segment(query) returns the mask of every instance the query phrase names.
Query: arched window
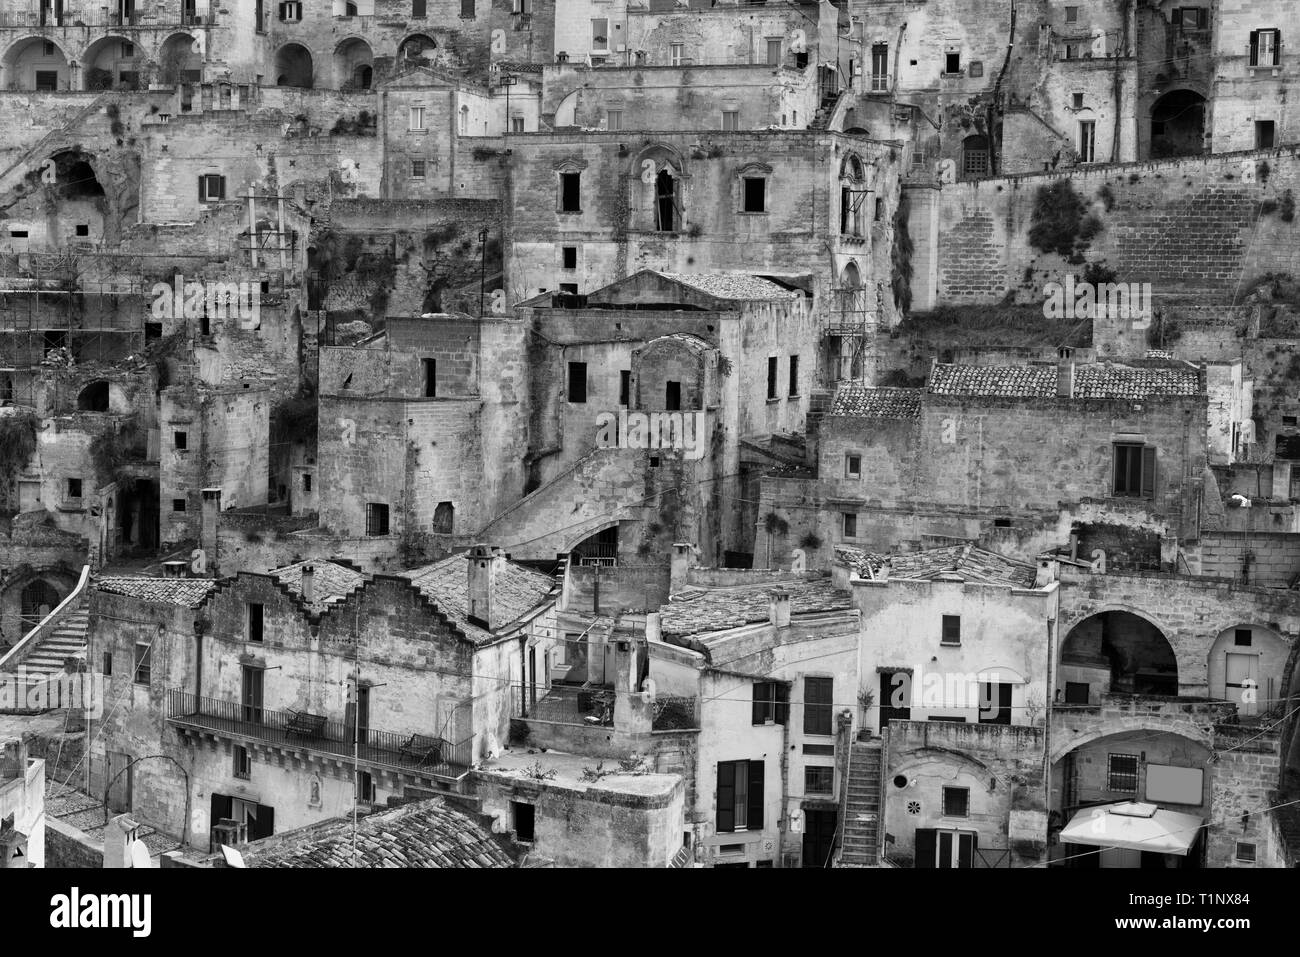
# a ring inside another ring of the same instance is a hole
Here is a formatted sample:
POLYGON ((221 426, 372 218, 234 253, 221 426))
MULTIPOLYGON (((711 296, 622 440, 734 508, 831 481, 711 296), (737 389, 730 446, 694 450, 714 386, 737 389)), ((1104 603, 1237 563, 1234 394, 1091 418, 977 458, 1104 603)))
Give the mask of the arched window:
POLYGON ((679 181, 673 177, 670 167, 665 165, 655 177, 655 204, 656 230, 667 232, 675 231, 679 225, 680 200, 678 193, 679 181))
POLYGON ((109 384, 105 381, 99 380, 89 384, 79 393, 77 402, 79 411, 105 412, 109 411, 109 384))
POLYGON ((850 154, 845 158, 841 168, 841 188, 840 231, 843 236, 862 237, 863 207, 869 192, 861 160, 855 155, 850 154))
POLYGON ((971 179, 989 175, 991 167, 990 162, 990 143, 987 136, 977 134, 967 137, 962 143, 962 176, 966 179, 971 179))
POLYGON ((461 135, 468 135, 469 125, 469 110, 468 106, 461 106, 459 112, 459 131, 461 135))

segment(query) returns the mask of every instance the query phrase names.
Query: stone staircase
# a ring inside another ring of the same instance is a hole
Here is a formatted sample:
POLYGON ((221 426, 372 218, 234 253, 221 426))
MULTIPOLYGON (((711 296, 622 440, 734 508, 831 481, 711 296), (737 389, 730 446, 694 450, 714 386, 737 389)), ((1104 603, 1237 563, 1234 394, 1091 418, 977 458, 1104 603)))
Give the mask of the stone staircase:
POLYGON ((853 741, 850 751, 841 858, 841 866, 878 866, 879 830, 882 811, 880 788, 881 783, 882 742, 878 737, 863 741, 853 741))
POLYGON ((22 666, 28 674, 49 677, 64 671, 66 658, 86 659, 88 623, 88 607, 84 594, 82 599, 55 623, 48 633, 40 636, 37 643, 22 661, 22 666))

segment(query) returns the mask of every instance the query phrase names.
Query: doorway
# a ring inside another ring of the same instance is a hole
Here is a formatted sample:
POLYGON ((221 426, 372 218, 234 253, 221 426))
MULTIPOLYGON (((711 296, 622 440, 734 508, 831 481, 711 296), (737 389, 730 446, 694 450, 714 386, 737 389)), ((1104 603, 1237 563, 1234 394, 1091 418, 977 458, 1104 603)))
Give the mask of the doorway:
POLYGON ((802 866, 806 868, 829 868, 835 843, 838 813, 834 810, 820 809, 804 809, 805 827, 802 851, 802 866))

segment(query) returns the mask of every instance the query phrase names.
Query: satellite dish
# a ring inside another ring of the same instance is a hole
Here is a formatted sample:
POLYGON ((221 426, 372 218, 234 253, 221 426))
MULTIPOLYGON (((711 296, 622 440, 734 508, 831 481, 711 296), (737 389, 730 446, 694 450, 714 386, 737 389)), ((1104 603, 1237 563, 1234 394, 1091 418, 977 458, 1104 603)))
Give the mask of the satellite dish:
POLYGON ((220 849, 227 867, 236 868, 247 868, 240 851, 227 845, 221 844, 220 849))

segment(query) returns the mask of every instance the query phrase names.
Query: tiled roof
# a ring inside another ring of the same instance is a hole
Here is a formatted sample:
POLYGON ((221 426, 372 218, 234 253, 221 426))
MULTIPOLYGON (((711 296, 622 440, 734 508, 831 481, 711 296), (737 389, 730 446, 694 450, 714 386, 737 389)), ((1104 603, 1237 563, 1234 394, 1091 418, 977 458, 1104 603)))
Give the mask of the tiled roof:
MULTIPOLYGON (((492 633, 468 621, 468 557, 463 553, 450 556, 434 564, 399 573, 401 577, 407 578, 442 611, 455 621, 458 627, 474 642, 486 642, 494 637, 492 633)), ((495 600, 500 604, 503 627, 514 622, 540 604, 553 587, 553 581, 549 576, 506 560, 502 564, 496 580, 495 600)))
MULTIPOLYGON (((1187 363, 1142 367, 1105 363, 1077 365, 1074 370, 1074 397, 1081 399, 1144 399, 1162 396, 1192 396, 1204 393, 1197 368, 1187 363)), ((1033 365, 1005 367, 935 364, 927 388, 931 394, 1001 397, 1026 397, 1047 398, 1056 397, 1058 372, 1055 365, 1033 365)))
POLYGON ((933 580, 942 576, 956 576, 966 582, 1001 585, 1019 588, 1033 588, 1037 568, 1031 564, 1011 559, 974 545, 966 544, 888 554, 872 553, 840 545, 835 550, 835 560, 856 568, 862 577, 881 577, 883 572, 889 579, 933 580))
POLYGON ((711 272, 687 273, 656 271, 657 274, 667 279, 699 290, 715 298, 733 300, 754 300, 789 299, 792 295, 791 291, 767 279, 747 273, 731 272, 711 272))
POLYGON ((833 585, 829 578, 731 587, 688 588, 673 596, 670 602, 660 607, 662 634, 687 635, 719 631, 768 620, 770 597, 774 591, 782 591, 790 595, 791 615, 852 608, 851 596, 833 585))
MULTIPOLYGON (((477 820, 438 797, 371 814, 357 822, 355 866, 363 868, 504 868, 516 866, 514 860, 477 820)), ((351 820, 338 819, 323 826, 305 829, 301 836, 288 835, 262 851, 254 842, 242 851, 247 867, 284 868, 344 868, 354 866, 351 820)))
POLYGON ((313 570, 313 599, 309 607, 314 611, 320 611, 351 593, 366 580, 366 576, 346 566, 327 560, 305 560, 272 570, 268 573, 284 584, 297 596, 302 597, 302 575, 304 567, 311 566, 313 570))
POLYGON ((840 386, 835 395, 829 415, 871 418, 886 418, 895 419, 916 418, 920 416, 922 390, 890 387, 869 387, 858 385, 840 386))
POLYGON ((100 591, 134 598, 159 604, 171 604, 194 608, 198 608, 215 588, 217 583, 208 579, 186 578, 108 577, 95 580, 95 587, 100 591))

